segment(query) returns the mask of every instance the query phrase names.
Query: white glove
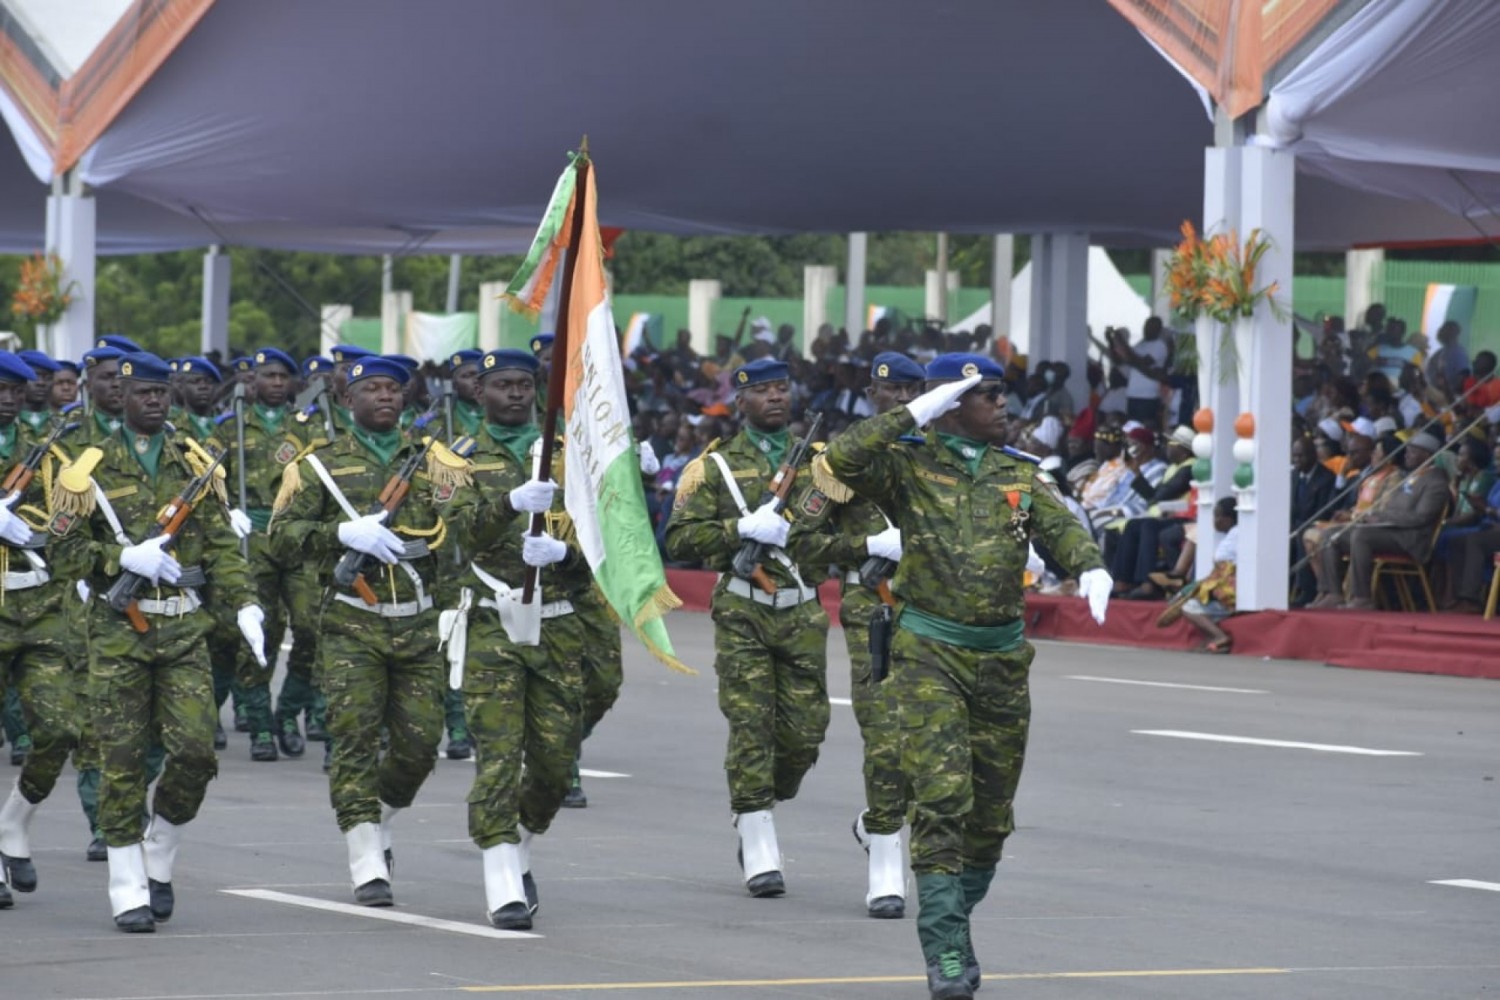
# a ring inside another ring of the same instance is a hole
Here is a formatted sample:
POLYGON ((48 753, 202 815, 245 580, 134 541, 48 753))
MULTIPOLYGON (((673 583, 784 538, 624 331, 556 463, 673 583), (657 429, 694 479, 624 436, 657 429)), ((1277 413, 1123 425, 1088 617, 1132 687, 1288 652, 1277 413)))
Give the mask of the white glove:
POLYGON ((228 516, 231 527, 238 539, 243 540, 249 538, 253 533, 254 529, 251 520, 243 510, 236 508, 231 508, 228 512, 228 516))
POLYGON ((1106 612, 1113 586, 1113 580, 1105 569, 1093 569, 1084 572, 1078 579, 1078 595, 1088 601, 1092 616, 1098 624, 1103 625, 1106 617, 1106 612))
POLYGON ((5 505, 0 505, 0 540, 16 546, 24 545, 30 538, 32 533, 31 529, 22 518, 16 515, 5 505))
POLYGON ((649 441, 641 441, 638 446, 641 473, 653 477, 660 469, 660 462, 649 441))
POLYGON ((752 540, 776 547, 784 547, 789 533, 789 523, 775 508, 774 502, 768 501, 752 513, 738 520, 737 527, 741 539, 752 540))
POLYGON ((181 566, 174 557, 164 551, 164 547, 172 540, 165 535, 159 535, 139 544, 126 547, 121 551, 120 564, 122 568, 145 578, 154 584, 165 583, 169 585, 175 584, 181 577, 181 566))
POLYGON ((903 553, 901 533, 899 527, 891 526, 875 535, 867 536, 866 545, 867 553, 871 556, 881 557, 892 561, 899 562, 903 553))
POLYGON ((519 512, 530 513, 541 513, 550 509, 557 484, 550 480, 545 481, 533 479, 526 482, 511 491, 508 498, 511 508, 519 512))
POLYGON ((1046 573, 1046 565, 1044 561, 1035 550, 1034 546, 1028 545, 1028 558, 1024 569, 1039 580, 1046 573))
POLYGON ((338 528, 338 540, 346 547, 371 556, 386 564, 396 564, 404 552, 404 546, 400 539, 382 524, 388 514, 385 510, 374 514, 366 515, 355 520, 341 523, 338 528))
POLYGON ((962 395, 981 381, 981 376, 976 374, 956 382, 946 382, 928 390, 906 405, 919 427, 925 426, 944 414, 956 408, 962 395))
POLYGON ((241 607, 237 614, 238 627, 250 647, 255 658, 261 667, 268 666, 265 651, 264 613, 260 607, 252 604, 241 607))
POLYGON ((567 544, 546 534, 533 535, 528 533, 523 535, 523 547, 522 554, 525 564, 532 567, 544 567, 562 561, 567 555, 567 544))
POLYGON ((81 602, 85 604, 89 602, 91 595, 91 589, 86 581, 81 579, 76 581, 75 588, 81 602))

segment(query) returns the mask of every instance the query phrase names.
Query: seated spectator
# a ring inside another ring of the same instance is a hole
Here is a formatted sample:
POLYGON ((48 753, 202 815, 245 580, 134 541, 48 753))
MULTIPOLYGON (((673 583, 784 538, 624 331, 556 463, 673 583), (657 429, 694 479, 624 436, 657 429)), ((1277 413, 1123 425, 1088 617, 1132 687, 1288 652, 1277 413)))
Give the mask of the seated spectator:
POLYGON ((1307 564, 1315 579, 1315 589, 1318 596, 1334 591, 1323 586, 1320 552, 1328 538, 1346 533, 1350 523, 1364 518, 1383 496, 1387 488, 1399 482, 1393 457, 1401 447, 1401 442, 1392 434, 1377 441, 1373 454, 1367 451, 1362 437, 1357 439, 1358 448, 1352 459, 1360 462, 1357 475, 1351 477, 1348 488, 1335 487, 1335 506, 1331 517, 1317 522, 1303 532, 1302 538, 1307 564))
POLYGON ((1451 609, 1457 603, 1453 592, 1456 581, 1455 573, 1448 571, 1458 540, 1485 529, 1485 512, 1489 505, 1489 495, 1497 482, 1490 447, 1482 438, 1467 436, 1459 443, 1454 483, 1453 512, 1440 532, 1434 551, 1434 559, 1439 578, 1437 585, 1441 594, 1440 607, 1451 609))
MULTIPOLYGON (((1450 550, 1449 572, 1457 599, 1452 609, 1462 613, 1476 614, 1481 612, 1488 593, 1495 554, 1500 551, 1500 479, 1496 479, 1485 497, 1470 495, 1470 502, 1480 515, 1475 530, 1455 539, 1450 550)), ((1496 444, 1492 457, 1492 466, 1500 467, 1500 443, 1496 444)))
POLYGON ((1217 624, 1234 613, 1236 600, 1236 575, 1238 532, 1236 502, 1232 496, 1217 500, 1214 506, 1214 525, 1216 536, 1213 568, 1209 576, 1184 587, 1157 620, 1158 627, 1167 627, 1180 618, 1186 620, 1205 636, 1205 642, 1201 649, 1207 653, 1226 654, 1232 651, 1232 637, 1217 624))
POLYGON ((1293 440, 1291 451, 1293 470, 1291 521, 1295 537, 1292 543, 1291 560, 1293 566, 1302 565, 1293 575, 1292 606, 1303 607, 1317 596, 1317 583, 1311 567, 1305 562, 1306 550, 1303 541, 1303 533, 1316 519, 1324 514, 1335 492, 1335 476, 1318 461, 1312 440, 1304 436, 1293 440))
MULTIPOLYGON (((1096 431, 1094 439, 1094 456, 1098 467, 1082 485, 1079 494, 1080 501, 1094 520, 1097 511, 1102 511, 1107 501, 1130 473, 1122 448, 1123 435, 1109 426, 1096 431)), ((1102 523, 1109 517, 1101 516, 1095 523, 1102 523)))

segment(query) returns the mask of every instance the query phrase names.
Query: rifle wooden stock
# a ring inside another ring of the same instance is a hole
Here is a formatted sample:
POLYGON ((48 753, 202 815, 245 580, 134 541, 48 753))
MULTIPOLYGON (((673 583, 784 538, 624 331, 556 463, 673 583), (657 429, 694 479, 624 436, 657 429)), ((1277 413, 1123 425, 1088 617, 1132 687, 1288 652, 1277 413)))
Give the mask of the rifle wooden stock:
POLYGON ((376 606, 379 602, 377 596, 367 581, 363 573, 359 573, 350 586, 362 600, 369 606, 376 606))
POLYGON ((133 630, 141 634, 148 633, 149 627, 143 614, 139 609, 137 601, 132 599, 123 611, 133 630))

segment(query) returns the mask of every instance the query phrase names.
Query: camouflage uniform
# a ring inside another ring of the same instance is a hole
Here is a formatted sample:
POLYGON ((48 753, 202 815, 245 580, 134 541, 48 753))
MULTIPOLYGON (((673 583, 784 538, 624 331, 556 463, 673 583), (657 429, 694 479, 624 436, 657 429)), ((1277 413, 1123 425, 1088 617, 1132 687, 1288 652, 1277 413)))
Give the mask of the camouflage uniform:
POLYGON ((1035 651, 1021 634, 1024 605, 1022 578, 1030 536, 1044 542, 1066 569, 1075 574, 1103 566, 1098 550, 1033 463, 997 448, 969 447, 966 457, 932 434, 921 444, 897 442, 915 429, 910 410, 902 407, 858 424, 832 443, 819 462, 819 483, 838 500, 840 483, 894 515, 902 534, 904 552, 891 586, 899 608, 892 648, 891 685, 897 701, 904 771, 911 783, 915 807, 910 857, 920 897, 919 936, 928 962, 955 950, 971 954, 967 916, 987 892, 1006 837, 1014 830, 1013 799, 1023 763, 1030 712, 1028 670, 1035 651))

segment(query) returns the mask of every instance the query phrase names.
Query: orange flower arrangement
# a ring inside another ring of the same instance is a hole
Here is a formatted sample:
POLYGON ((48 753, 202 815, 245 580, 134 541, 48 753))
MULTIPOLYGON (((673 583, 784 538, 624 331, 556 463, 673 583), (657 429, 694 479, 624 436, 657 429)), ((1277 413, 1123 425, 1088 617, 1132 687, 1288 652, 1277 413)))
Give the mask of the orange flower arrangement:
POLYGON ((1183 239, 1167 258, 1165 278, 1173 311, 1190 321, 1206 315, 1224 326, 1221 353, 1225 361, 1224 377, 1230 377, 1238 365, 1230 327, 1237 318, 1250 317, 1262 302, 1267 303, 1279 320, 1285 315, 1275 296, 1279 287, 1275 281, 1259 288, 1255 287, 1256 272, 1271 243, 1259 228, 1252 230, 1242 245, 1235 230, 1213 235, 1206 240, 1199 237, 1190 221, 1184 221, 1181 228, 1183 239))
POLYGON ((38 326, 52 324, 61 318, 71 303, 74 283, 62 286, 62 262, 56 254, 38 254, 21 263, 19 284, 12 297, 11 313, 38 326))

